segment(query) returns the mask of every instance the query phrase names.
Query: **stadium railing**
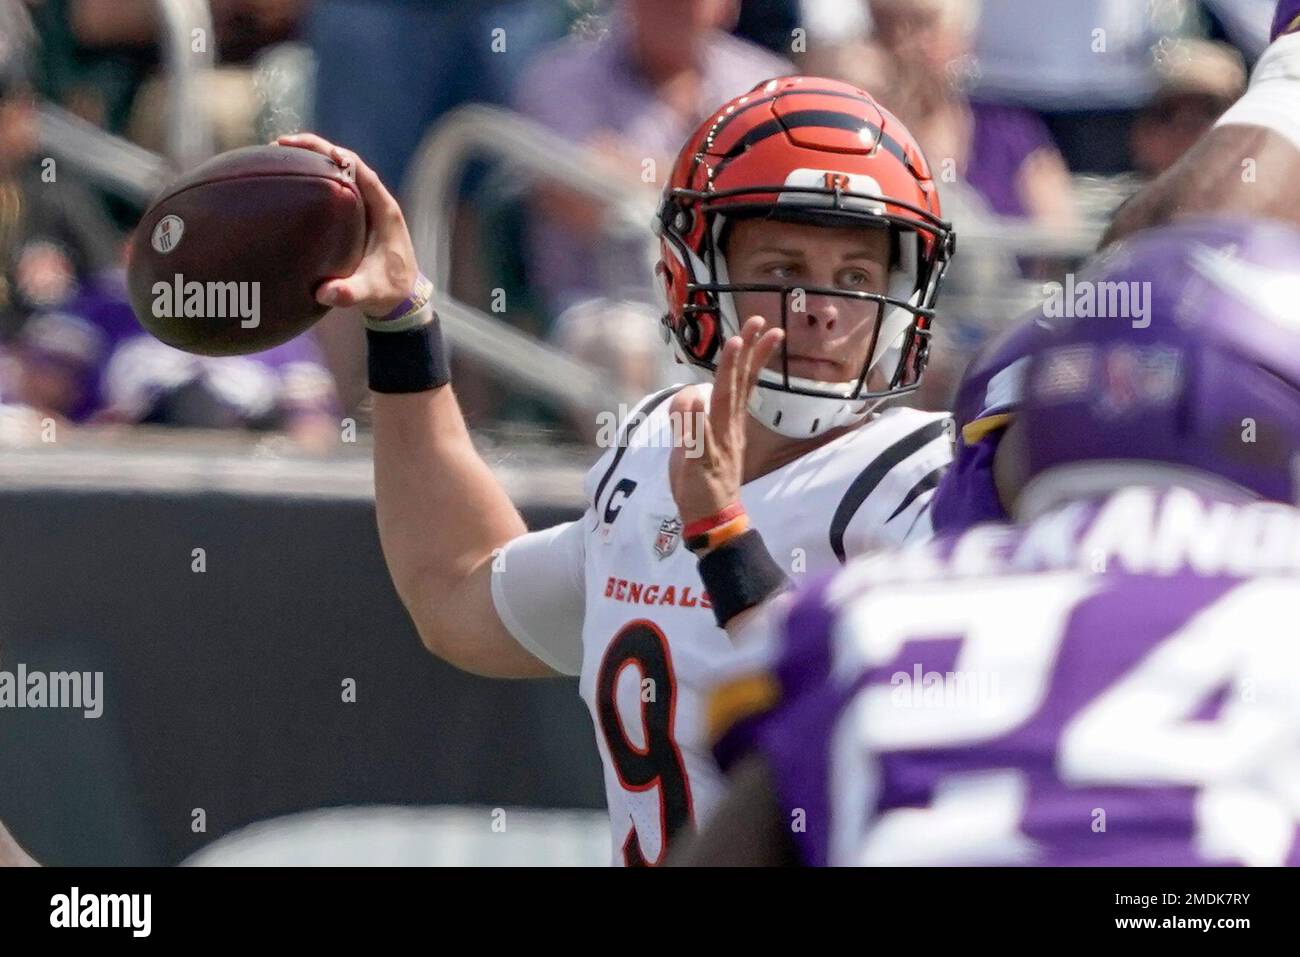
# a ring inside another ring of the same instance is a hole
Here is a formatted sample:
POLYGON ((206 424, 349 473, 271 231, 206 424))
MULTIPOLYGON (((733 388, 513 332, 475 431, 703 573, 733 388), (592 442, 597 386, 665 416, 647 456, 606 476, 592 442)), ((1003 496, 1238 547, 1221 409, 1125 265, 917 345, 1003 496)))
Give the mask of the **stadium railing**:
POLYGON ((402 189, 409 222, 418 257, 435 285, 435 296, 443 326, 455 346, 502 373, 523 390, 582 414, 607 410, 620 393, 603 372, 517 330, 506 321, 456 299, 450 287, 452 229, 461 175, 471 160, 486 158, 505 163, 531 177, 557 182, 605 206, 612 228, 646 229, 654 210, 656 191, 589 150, 576 146, 517 113, 476 103, 453 110, 426 134, 402 189))
MULTIPOLYGON (((578 193, 604 207, 607 238, 645 237, 647 270, 657 256, 657 243, 649 227, 661 188, 609 163, 597 152, 580 147, 526 118, 503 108, 474 104, 453 110, 427 133, 404 184, 403 198, 418 255, 435 284, 440 314, 454 344, 506 376, 522 390, 578 412, 607 409, 617 393, 600 370, 564 354, 516 328, 506 320, 455 298, 451 290, 452 234, 461 176, 472 160, 489 159, 534 182, 547 181, 578 193)), ((958 220, 959 263, 966 280, 944 296, 944 311, 973 318, 992 328, 1031 307, 1043 296, 1043 279, 1021 277, 1013 267, 1018 256, 1053 261, 1070 268, 1094 251, 1111 212, 1135 185, 1128 179, 1107 180, 1079 177, 1073 185, 1079 224, 1065 229, 1049 229, 1029 222, 967 210, 958 220)))
POLYGON ((190 169, 212 156, 214 151, 213 132, 205 110, 194 108, 198 101, 203 74, 212 69, 216 56, 216 37, 208 0, 157 0, 164 35, 163 60, 168 75, 167 140, 169 157, 180 170, 190 169))

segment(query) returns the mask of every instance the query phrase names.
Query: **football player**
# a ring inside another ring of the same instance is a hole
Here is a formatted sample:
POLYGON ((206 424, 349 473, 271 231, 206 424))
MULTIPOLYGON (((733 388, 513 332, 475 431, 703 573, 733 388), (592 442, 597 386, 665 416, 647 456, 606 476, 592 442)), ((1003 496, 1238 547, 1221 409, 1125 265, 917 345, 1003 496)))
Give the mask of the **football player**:
MULTIPOLYGON (((1278 0, 1272 27, 1272 42, 1255 67, 1248 91, 1180 161, 1118 210, 1102 241, 1103 249, 1136 232, 1187 217, 1226 215, 1271 218, 1300 225, 1300 0, 1278 0)), ((1008 492, 1017 479, 1010 471, 1017 457, 1011 447, 1023 439, 1012 425, 1025 361, 1052 321, 1040 315, 1033 322, 1015 325, 986 345, 964 375, 953 410, 958 433, 955 460, 932 500, 931 519, 936 532, 954 531, 982 521, 1007 517, 1008 492), (1006 456, 998 452, 1003 444, 1009 446, 1006 456)))
POLYGON ((1300 356, 1296 311, 1300 232, 1279 224, 1220 218, 1167 226, 1135 237, 1089 278, 1153 286, 1149 327, 1106 317, 1061 324, 1027 351, 1013 505, 1016 524, 992 523, 859 561, 808 591, 779 621, 774 641, 743 648, 711 701, 721 763, 735 766, 735 786, 683 859, 690 863, 802 863, 812 865, 1300 865, 1300 648, 1287 626, 1300 602, 1300 356))
POLYGON ((733 649, 731 637, 756 608, 803 573, 829 569, 869 547, 928 534, 927 504, 952 451, 946 415, 879 405, 916 387, 926 363, 935 298, 954 244, 927 163, 907 130, 867 94, 844 83, 809 76, 773 79, 717 109, 685 144, 672 170, 656 225, 663 250, 658 272, 667 300, 664 333, 703 384, 656 393, 639 404, 585 481, 586 514, 576 521, 532 533, 472 444, 448 379, 445 348, 398 204, 362 160, 314 135, 285 136, 280 143, 317 150, 354 167, 372 225, 367 257, 354 275, 320 287, 323 304, 360 307, 368 317, 370 383, 373 390, 377 508, 382 545, 397 589, 431 652, 468 671, 503 677, 579 676, 602 757, 616 863, 658 863, 674 835, 707 815, 724 783, 699 732, 702 676, 733 649))

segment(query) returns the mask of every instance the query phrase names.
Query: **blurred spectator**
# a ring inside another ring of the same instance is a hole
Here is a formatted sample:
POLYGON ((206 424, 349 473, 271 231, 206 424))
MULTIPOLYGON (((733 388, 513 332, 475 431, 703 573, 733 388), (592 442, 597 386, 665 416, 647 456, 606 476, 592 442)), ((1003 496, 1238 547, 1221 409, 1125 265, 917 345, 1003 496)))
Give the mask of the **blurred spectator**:
MULTIPOLYGON (((470 101, 504 104, 516 75, 538 46, 563 34, 574 5, 553 0, 422 0, 313 0, 303 27, 316 59, 313 130, 361 155, 395 194, 401 196, 408 166, 428 129, 447 112, 470 101)), ((335 310, 317 326, 319 340, 338 385, 345 409, 354 409, 367 398, 363 328, 355 311, 335 310)), ((494 284, 485 282, 476 252, 477 211, 465 202, 455 217, 451 269, 453 294, 472 302, 494 284)), ((467 389, 466 404, 477 406, 467 389)))
MULTIPOLYGON (((523 75, 514 96, 519 110, 570 140, 598 150, 640 178, 647 160, 653 160, 661 184, 681 143, 716 105, 743 93, 766 79, 794 72, 790 63, 755 45, 727 34, 737 15, 736 0, 617 0, 598 39, 570 38, 542 53, 523 75)), ((542 291, 553 315, 582 300, 607 293, 638 298, 650 296, 651 274, 644 253, 644 240, 612 250, 597 241, 594 209, 568 193, 552 189, 543 195, 544 210, 530 223, 530 279, 542 291), (610 290, 599 279, 603 273, 621 277, 626 286, 610 290)))
POLYGON ((37 117, 29 79, 35 38, 23 7, 14 0, 0 0, 0 340, 12 337, 33 311, 60 307, 93 281, 96 275, 117 262, 120 240, 90 193, 67 169, 39 163, 37 155, 37 117))
MULTIPOLYGON (((641 303, 597 298, 577 304, 564 312, 555 322, 550 338, 559 349, 604 371, 627 401, 633 402, 673 381, 671 353, 665 348, 657 311, 641 303)), ((596 423, 587 415, 573 422, 576 429, 588 443, 596 438, 596 423)))
POLYGON ((6 403, 22 405, 40 414, 65 421, 82 421, 93 412, 97 378, 107 353, 107 337, 89 322, 69 313, 53 312, 36 316, 24 325, 5 357, 4 386, 3 392, 6 403))
POLYGON ((1071 171, 1113 174, 1130 170, 1129 131, 1136 114, 1155 93, 1157 83, 1149 52, 1162 38, 1179 32, 1192 12, 1190 0, 1163 0, 1159 3, 1136 0, 1072 0, 1068 3, 1053 3, 1042 0, 995 0, 984 5, 975 46, 978 59, 976 99, 1029 107, 1041 112, 1071 171))
POLYGON ((171 348, 143 332, 126 301, 122 276, 117 277, 118 284, 79 298, 67 310, 90 322, 108 341, 94 379, 93 398, 84 417, 87 421, 152 424, 199 428, 240 428, 260 431, 281 430, 315 448, 338 444, 339 412, 335 389, 310 333, 274 349, 246 357, 199 357, 171 348))
POLYGON ((247 357, 198 357, 169 347, 142 331, 126 301, 122 274, 118 273, 83 291, 62 310, 35 314, 0 354, 0 400, 6 415, 18 410, 72 424, 93 423, 140 424, 284 432, 305 448, 323 450, 338 445, 340 409, 334 387, 310 333, 263 353, 247 357))
MULTIPOLYGON (((158 0, 41 0, 36 12, 45 47, 43 92, 50 98, 109 131, 122 134, 155 151, 164 151, 165 79, 157 74, 162 31, 158 0)), ((223 65, 243 63, 263 48, 292 37, 307 0, 209 0, 214 36, 206 40, 223 65)), ((224 66, 202 76, 198 103, 214 125, 218 150, 251 143, 257 103, 250 70, 224 66)))
POLYGON ((558 4, 501 0, 479 0, 473 4, 457 0, 314 0, 306 18, 306 32, 317 59, 315 131, 358 152, 395 192, 401 187, 406 167, 428 127, 452 108, 470 101, 503 102, 507 91, 501 86, 513 76, 508 64, 519 64, 542 38, 558 35, 563 30, 563 13, 558 4))
POLYGON ((228 428, 284 432, 304 446, 324 450, 339 442, 339 412, 332 382, 309 335, 267 351, 250 356, 213 358, 190 355, 171 348, 142 333, 119 342, 104 369, 100 385, 102 405, 93 418, 97 421, 162 425, 192 428, 228 428))
POLYGON ((1247 77, 1243 59, 1236 50, 1225 44, 1196 40, 1182 40, 1163 49, 1157 61, 1160 86, 1153 100, 1140 114, 1133 127, 1132 150, 1136 171, 1146 177, 1155 177, 1174 164, 1245 91, 1247 77))
POLYGON ((966 205, 981 206, 1000 216, 1029 218, 1046 227, 1065 228, 1075 221, 1069 177, 1065 164, 1040 116, 1027 109, 971 101, 966 90, 975 66, 971 46, 980 11, 980 0, 870 0, 874 47, 840 59, 844 77, 875 93, 918 139, 944 192, 950 190, 949 183, 965 183, 979 198, 965 196, 966 205))
POLYGON ((135 95, 145 78, 156 67, 159 58, 155 42, 157 4, 152 0, 42 0, 33 8, 43 47, 39 85, 41 94, 102 128, 118 133, 125 132, 135 95))

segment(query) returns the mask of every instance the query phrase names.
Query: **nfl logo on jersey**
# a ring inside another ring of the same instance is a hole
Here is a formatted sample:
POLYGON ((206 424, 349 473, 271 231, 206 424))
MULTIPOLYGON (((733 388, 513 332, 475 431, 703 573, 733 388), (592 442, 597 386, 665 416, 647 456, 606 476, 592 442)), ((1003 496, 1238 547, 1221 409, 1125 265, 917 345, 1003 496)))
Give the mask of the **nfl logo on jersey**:
POLYGON ((660 523, 654 543, 654 551, 660 560, 669 556, 676 548, 679 542, 683 524, 678 516, 665 517, 660 523))

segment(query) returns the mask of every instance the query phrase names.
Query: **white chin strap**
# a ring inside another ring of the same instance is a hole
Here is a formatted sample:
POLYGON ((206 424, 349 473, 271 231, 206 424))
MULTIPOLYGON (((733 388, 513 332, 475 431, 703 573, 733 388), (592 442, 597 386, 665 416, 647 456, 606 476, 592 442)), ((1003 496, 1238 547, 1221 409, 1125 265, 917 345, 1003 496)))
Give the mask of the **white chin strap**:
MULTIPOLYGON (((755 386, 748 401, 748 411, 765 427, 781 435, 792 438, 810 438, 840 427, 861 421, 873 412, 886 399, 876 398, 851 400, 807 395, 755 386)), ((889 306, 886 310, 874 356, 869 366, 867 381, 878 368, 891 373, 897 367, 907 332, 914 320, 914 315, 899 306, 889 306)), ((832 383, 790 375, 788 383, 797 388, 839 391, 848 396, 856 386, 856 380, 832 383)), ((786 381, 779 371, 764 368, 759 375, 760 381, 781 385, 786 381)), ((909 302, 920 297, 917 292, 909 302)))
MULTIPOLYGON (((883 400, 879 399, 849 401, 812 396, 755 387, 748 402, 748 410, 764 427, 783 436, 791 438, 808 438, 820 435, 833 429, 860 421, 870 414, 883 400)), ((790 385, 801 387, 827 388, 828 383, 790 376, 790 385)), ((840 383, 846 393, 852 389, 855 383, 840 383)), ((759 376, 767 380, 767 371, 759 376)))

